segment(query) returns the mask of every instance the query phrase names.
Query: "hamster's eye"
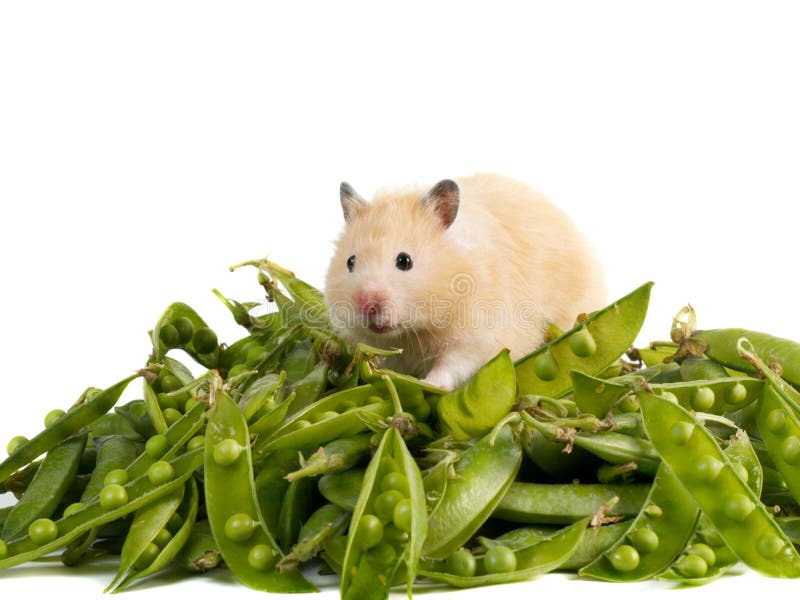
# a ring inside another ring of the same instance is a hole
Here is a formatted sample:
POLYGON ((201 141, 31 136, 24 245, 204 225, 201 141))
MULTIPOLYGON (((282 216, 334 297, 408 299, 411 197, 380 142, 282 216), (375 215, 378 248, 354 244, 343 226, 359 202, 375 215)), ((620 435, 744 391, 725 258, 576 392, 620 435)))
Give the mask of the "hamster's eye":
POLYGON ((402 252, 397 255, 396 260, 396 266, 399 270, 403 271, 407 271, 411 269, 413 265, 411 257, 405 252, 402 252))
POLYGON ((353 272, 355 266, 355 262, 356 258, 354 254, 347 259, 347 268, 349 272, 353 272))

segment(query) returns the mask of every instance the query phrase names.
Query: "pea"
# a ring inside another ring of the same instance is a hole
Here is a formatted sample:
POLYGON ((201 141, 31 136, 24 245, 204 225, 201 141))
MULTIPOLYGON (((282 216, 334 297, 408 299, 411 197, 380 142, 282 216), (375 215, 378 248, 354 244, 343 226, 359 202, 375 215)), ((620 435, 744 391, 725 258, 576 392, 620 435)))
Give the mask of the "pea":
POLYGON ((398 502, 394 508, 392 518, 393 524, 401 530, 409 533, 411 529, 412 511, 411 502, 409 498, 405 498, 398 502))
POLYGON ((558 365, 549 350, 546 350, 536 357, 533 364, 534 372, 538 378, 544 381, 551 381, 555 379, 558 374, 558 365))
POLYGON ((687 554, 675 563, 675 569, 683 576, 687 578, 698 578, 702 577, 707 573, 708 565, 702 557, 696 554, 687 554))
POLYGON ((163 548, 166 544, 170 542, 173 536, 167 529, 162 528, 156 535, 153 539, 153 543, 155 543, 159 548, 163 548))
POLYGON ((320 414, 318 421, 323 421, 332 418, 339 417, 340 413, 330 410, 332 411, 326 411, 320 414))
POLYGON ((313 424, 309 420, 301 419, 294 422, 291 427, 291 431, 296 431, 310 426, 313 424))
POLYGON ((248 564, 254 569, 261 571, 265 571, 272 567, 275 560, 275 551, 266 544, 257 544, 251 548, 248 554, 248 564))
POLYGON ((156 460, 160 459, 167 451, 169 446, 169 442, 165 436, 160 434, 156 434, 148 439, 145 445, 145 451, 148 456, 156 460))
POLYGON ((669 436, 672 443, 679 446, 682 446, 688 443, 694 431, 694 425, 686 422, 676 422, 670 429, 669 436))
POLYGON ((40 518, 32 522, 28 528, 28 535, 31 541, 38 546, 41 546, 49 543, 55 540, 58 535, 58 530, 55 522, 47 518, 40 518))
POLYGON ((784 542, 777 536, 773 534, 765 534, 758 538, 756 542, 756 548, 757 552, 766 558, 771 558, 777 555, 784 548, 784 542))
POLYGON ((786 423, 786 413, 781 409, 774 409, 768 413, 766 420, 767 427, 772 433, 777 434, 781 433, 785 427, 786 423))
POLYGON ((197 435, 190 439, 187 445, 187 450, 192 450, 203 447, 205 444, 205 435, 197 435))
POLYGON ((27 437, 21 436, 15 436, 8 442, 7 447, 7 451, 8 455, 12 455, 22 446, 29 441, 27 437))
POLYGON ((183 387, 179 379, 173 375, 165 375, 160 382, 161 391, 164 393, 168 393, 173 392, 183 387))
POLYGON ((129 480, 129 475, 127 471, 123 469, 114 469, 105 475, 103 482, 104 486, 112 484, 116 484, 123 485, 127 484, 129 480))
POLYGON ((711 547, 706 544, 700 543, 695 543, 690 546, 687 551, 687 554, 697 555, 702 557, 707 566, 713 566, 716 562, 716 553, 711 547))
POLYGON ((167 425, 170 426, 180 419, 183 415, 177 409, 173 408, 167 408, 161 412, 167 425))
POLYGON ((504 546, 494 546, 487 551, 484 557, 484 567, 487 574, 504 573, 509 573, 516 570, 516 556, 512 550, 504 546))
POLYGON ((173 532, 177 531, 181 526, 183 524, 183 520, 180 514, 176 512, 172 514, 167 524, 168 529, 173 532))
POLYGON ((178 317, 171 322, 171 324, 175 329, 178 335, 178 344, 184 345, 191 341, 194 333, 194 328, 190 319, 186 317, 178 317))
POLYGON ((423 401, 418 405, 410 409, 414 417, 419 421, 426 421, 430 417, 431 411, 430 405, 427 401, 423 401))
POLYGON ((634 394, 630 394, 618 403, 618 407, 621 412, 628 413, 632 413, 640 411, 640 403, 638 397, 634 394))
POLYGON ((727 397, 727 402, 732 405, 738 405, 744 403, 747 399, 747 390, 745 386, 741 383, 737 383, 728 390, 727 397))
POLYGON ((644 513, 653 518, 659 518, 663 516, 663 509, 659 505, 651 503, 646 506, 643 510, 644 513))
POLYGON ((267 357, 267 351, 263 348, 259 346, 255 346, 246 352, 245 364, 250 368, 254 369, 261 365, 267 357))
POLYGON ((230 369, 228 373, 228 379, 232 379, 237 377, 242 374, 250 370, 248 366, 244 364, 237 364, 230 369))
POLYGON ((183 408, 183 412, 185 413, 190 411, 194 406, 198 404, 198 401, 194 398, 191 397, 186 400, 183 408))
POLYGON ((392 457, 388 456, 385 456, 380 459, 379 468, 378 467, 379 472, 383 472, 388 473, 400 471, 400 469, 396 461, 392 457))
POLYGON ((403 494, 397 490, 392 489, 382 493, 375 498, 374 503, 374 512, 382 521, 387 522, 392 520, 392 517, 395 506, 404 498, 403 494))
POLYGON ((383 539, 387 542, 396 545, 401 545, 406 543, 409 539, 409 534, 399 529, 393 524, 390 523, 384 526, 383 539))
POLYGON ((47 413, 44 420, 44 424, 45 428, 49 428, 62 418, 66 414, 64 410, 59 409, 55 409, 47 413))
POLYGON ((585 358, 594 355, 597 349, 596 341, 594 339, 591 333, 584 327, 570 336, 570 340, 569 341, 571 350, 576 356, 585 358))
POLYGON ((654 552, 659 547, 659 537, 653 530, 647 527, 640 527, 632 532, 629 536, 631 543, 640 554, 644 554, 654 552))
POLYGON ((749 478, 749 474, 747 468, 743 464, 739 463, 734 463, 733 465, 734 469, 737 474, 744 482, 748 482, 749 478))
POLYGON ((725 516, 734 521, 742 521, 747 518, 755 508, 753 502, 745 494, 739 493, 735 493, 724 500, 722 508, 725 516))
POLYGON ((632 545, 622 544, 615 548, 608 554, 608 558, 615 570, 622 572, 629 572, 637 568, 640 561, 640 557, 638 552, 632 545))
POLYGON ((715 399, 714 391, 707 387, 700 387, 695 392, 691 400, 691 405, 694 410, 704 412, 708 411, 713 407, 715 399))
POLYGON ((66 517, 76 513, 84 509, 85 505, 80 502, 74 502, 66 507, 63 512, 63 517, 66 517))
POLYGON ((243 449, 241 445, 236 440, 228 438, 217 443, 214 447, 213 452, 213 456, 215 463, 221 466, 225 466, 233 464, 239 457, 243 449))
POLYGON ((142 570, 150 566, 160 553, 161 549, 155 543, 151 542, 145 548, 139 556, 135 564, 138 569, 142 570))
POLYGON ((405 476, 402 473, 394 471, 386 474, 381 481, 381 490, 386 491, 394 489, 399 491, 404 494, 408 494, 408 482, 405 476))
POLYGON ((248 515, 244 513, 236 513, 228 518, 224 526, 224 532, 226 537, 231 540, 237 542, 241 542, 250 538, 256 525, 253 519, 248 515))
POLYGON ((705 455, 696 459, 695 463, 693 467, 696 479, 703 481, 712 481, 716 479, 724 467, 723 463, 713 456, 709 455, 705 455))
POLYGON ((662 392, 660 395, 664 398, 670 402, 675 404, 679 404, 679 401, 677 397, 674 393, 670 392, 662 392))
POLYGON ((202 354, 208 354, 214 352, 218 346, 218 339, 216 334, 211 328, 201 328, 195 332, 192 338, 192 343, 197 353, 202 354))
POLYGON ((8 550, 6 542, 2 540, 0 540, 0 561, 8 556, 8 550))
POLYGON ((165 461, 156 461, 148 468, 147 473, 148 478, 152 485, 159 486, 171 481, 175 475, 174 467, 169 463, 165 461))
POLYGON ((446 561, 446 568, 448 572, 454 575, 464 577, 471 577, 475 575, 477 567, 476 559, 470 551, 465 548, 462 548, 449 556, 446 561))
POLYGON ((368 551, 366 555, 367 560, 373 565, 379 568, 387 566, 395 562, 397 556, 397 552, 391 544, 385 541, 383 541, 368 551))
POLYGON ((358 528, 356 532, 356 539, 360 544, 363 549, 369 549, 379 544, 383 537, 383 526, 380 520, 377 516, 369 514, 363 514, 358 524, 358 528))
POLYGON ((113 483, 103 487, 99 494, 99 503, 104 510, 109 511, 119 508, 128 502, 128 496, 127 491, 122 485, 113 483))
POLYGON ((172 324, 164 324, 159 331, 159 340, 168 348, 172 348, 177 347, 180 343, 180 337, 178 329, 172 324))
POLYGON ((790 435, 781 442, 780 449, 780 453, 787 464, 794 465, 800 461, 800 438, 794 435, 790 435))

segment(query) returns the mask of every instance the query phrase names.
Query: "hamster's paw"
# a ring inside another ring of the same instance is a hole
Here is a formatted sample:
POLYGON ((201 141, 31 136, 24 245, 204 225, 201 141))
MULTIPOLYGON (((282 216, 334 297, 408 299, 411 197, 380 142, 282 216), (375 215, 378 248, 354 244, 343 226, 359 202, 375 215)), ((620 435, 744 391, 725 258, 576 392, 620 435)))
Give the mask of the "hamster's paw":
POLYGON ((449 369, 439 366, 433 368, 423 380, 424 382, 448 391, 452 390, 456 385, 456 381, 452 373, 449 369))

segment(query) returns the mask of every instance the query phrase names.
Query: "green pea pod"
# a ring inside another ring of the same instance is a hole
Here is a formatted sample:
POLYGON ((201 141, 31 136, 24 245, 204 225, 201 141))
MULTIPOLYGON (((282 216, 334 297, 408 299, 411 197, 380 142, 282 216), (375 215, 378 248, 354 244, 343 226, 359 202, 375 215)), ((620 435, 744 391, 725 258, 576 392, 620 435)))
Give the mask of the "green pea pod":
POLYGON ((601 419, 606 417, 618 402, 631 393, 630 386, 594 377, 581 372, 573 370, 570 374, 574 390, 573 399, 578 407, 580 413, 586 413, 594 415, 601 419))
POLYGON ((152 422, 147 412, 144 400, 133 400, 123 405, 117 406, 114 408, 115 413, 125 418, 134 430, 143 438, 148 438, 156 433, 152 425, 152 422))
POLYGON ((652 282, 644 285, 605 308, 591 315, 571 330, 515 363, 516 377, 520 395, 535 394, 557 398, 567 393, 573 387, 569 372, 577 370, 593 376, 600 374, 630 348, 644 321, 648 306, 652 282), (595 345, 583 343, 591 339, 595 345))
POLYGON ((293 384, 290 389, 297 395, 291 407, 292 411, 297 411, 311 405, 321 397, 327 385, 328 375, 328 367, 327 363, 323 361, 316 366, 304 377, 293 384))
POLYGON ((619 499, 610 509, 612 513, 624 517, 630 517, 638 514, 642 508, 651 488, 651 484, 639 483, 622 485, 614 484, 550 484, 514 482, 498 504, 492 516, 499 519, 516 523, 545 524, 567 524, 596 514, 601 505, 610 506, 612 498, 619 499))
POLYGON ((772 384, 766 386, 762 396, 757 415, 758 427, 775 467, 782 477, 788 489, 791 493, 796 502, 800 502, 800 456, 800 417, 784 399, 781 394, 772 384))
POLYGON ((80 459, 87 441, 87 434, 85 433, 64 441, 50 450, 45 457, 23 496, 5 520, 0 537, 5 540, 12 540, 25 533, 31 523, 40 518, 49 518, 53 513, 76 476, 80 459))
POLYGON ((318 484, 319 491, 325 499, 349 512, 354 511, 361 491, 364 483, 364 470, 360 469, 350 469, 350 470, 338 473, 330 473, 321 477, 318 484))
POLYGON ((214 369, 218 367, 219 357, 219 346, 216 342, 216 337, 202 318, 189 306, 181 302, 177 302, 168 306, 158 321, 152 332, 153 351, 152 362, 161 363, 169 349, 179 348, 185 351, 197 362, 207 368, 214 369), (206 345, 211 350, 200 353, 196 347, 200 343, 204 345, 199 349, 206 350, 206 345), (210 340, 206 339, 201 342, 200 337, 207 333, 210 340))
POLYGON ((133 375, 106 389, 94 395, 77 406, 72 408, 56 422, 21 446, 10 456, 0 464, 0 481, 4 481, 18 469, 28 464, 42 454, 50 450, 110 410, 130 382, 140 376, 133 375))
POLYGON ((327 320, 327 308, 324 297, 321 291, 300 279, 292 272, 271 261, 265 259, 258 265, 260 269, 265 270, 282 285, 291 296, 293 300, 301 306, 307 318, 327 320))
POLYGON ((667 393, 673 394, 684 408, 701 412, 720 415, 742 408, 758 399, 764 386, 764 381, 749 377, 727 377, 722 379, 708 380, 698 380, 687 382, 651 385, 653 392, 660 395, 667 393))
POLYGON ((122 436, 112 436, 98 440, 98 451, 95 466, 88 483, 80 499, 81 503, 86 504, 93 500, 104 486, 104 479, 108 473, 114 470, 127 468, 135 459, 137 452, 135 443, 126 437, 122 436))
POLYGON ((238 402, 249 424, 253 422, 254 418, 263 410, 271 410, 277 404, 276 399, 276 395, 286 378, 285 370, 278 374, 274 373, 269 373, 261 377, 252 383, 242 395, 238 402))
POLYGON ((256 590, 285 593, 315 591, 316 587, 296 571, 277 573, 275 566, 282 554, 264 522, 258 505, 253 474, 249 434, 245 418, 234 401, 221 390, 217 390, 214 405, 209 412, 205 446, 204 477, 206 510, 212 530, 224 560, 236 578, 244 584, 256 590))
POLYGON ((176 556, 176 562, 187 571, 194 572, 205 572, 220 565, 222 561, 217 543, 212 534, 208 520, 195 521, 186 542, 176 556))
MULTIPOLYGON (((454 587, 465 588, 522 581, 558 569, 574 553, 584 536, 590 519, 584 519, 566 527, 549 538, 538 543, 518 550, 514 552, 516 569, 505 572, 488 572, 485 556, 477 560, 477 575, 472 576, 456 575, 443 570, 421 569, 419 574, 432 580, 446 583, 454 587)), ((444 565, 430 565, 443 567, 444 565)))
POLYGON ((167 430, 167 425, 160 407, 157 396, 149 382, 143 380, 144 397, 145 407, 154 429, 157 434, 162 434, 167 430))
POLYGON ((310 339, 300 339, 292 344, 287 350, 285 355, 279 363, 279 369, 285 372, 288 381, 291 385, 300 381, 308 375, 314 368, 318 360, 318 356, 314 350, 310 339))
POLYGON ((317 556, 322 545, 329 537, 341 535, 350 519, 350 513, 333 504, 325 504, 314 512, 302 526, 299 533, 298 541, 278 564, 278 570, 287 570, 296 568, 302 563, 307 562, 317 556))
POLYGON ((587 531, 574 551, 568 559, 559 566, 558 570, 569 572, 575 572, 589 564, 606 551, 626 534, 630 522, 623 521, 604 525, 600 527, 594 527, 587 531))
POLYGON ((464 452, 454 466, 456 477, 448 481, 444 496, 430 515, 428 525, 429 534, 423 549, 423 556, 434 559, 444 559, 464 544, 482 525, 502 500, 517 474, 521 463, 522 451, 509 425, 504 425, 496 436, 487 435, 464 452))
POLYGON ((503 546, 513 551, 528 547, 550 538, 559 529, 555 526, 528 526, 510 530, 495 538, 488 538, 483 536, 479 536, 475 539, 483 549, 487 550, 493 547, 503 546))
POLYGON ((457 440, 466 440, 480 438, 490 432, 499 421, 509 413, 516 399, 516 384, 514 367, 507 350, 502 350, 461 387, 440 397, 437 404, 437 411, 442 431, 457 440))
POLYGON ((265 355, 262 359, 267 358, 270 353, 267 347, 272 336, 260 335, 250 335, 240 339, 228 346, 221 349, 219 360, 219 368, 220 372, 223 376, 227 377, 231 369, 238 365, 243 365, 247 366, 247 357, 249 352, 255 347, 260 347, 264 349, 265 355))
POLYGON ((290 482, 281 504, 277 526, 276 541, 284 553, 289 552, 292 546, 298 542, 300 530, 303 524, 313 512, 317 503, 316 484, 313 480, 301 478, 290 482))
POLYGON ((134 441, 142 440, 142 437, 131 424, 128 419, 115 412, 110 412, 101 416, 88 426, 88 430, 91 438, 95 439, 116 436, 122 436, 134 441))
POLYGON ((0 528, 2 528, 8 516, 14 508, 13 506, 8 506, 0 508, 0 528))
POLYGON ((664 398, 643 392, 640 397, 645 429, 662 458, 692 495, 700 507, 713 523, 720 535, 745 564, 766 575, 778 577, 800 577, 800 556, 756 495, 739 475, 733 464, 706 429, 688 411, 664 398))
POLYGON ((719 363, 707 358, 690 356, 685 358, 680 365, 680 371, 681 379, 686 382, 701 380, 711 380, 729 377, 730 375, 726 369, 719 363))
POLYGON ((371 434, 367 433, 339 439, 319 448, 316 452, 303 461, 301 468, 286 475, 287 479, 291 482, 306 477, 312 477, 349 469, 363 460, 369 457, 371 448, 370 443, 371 434))
POLYGON ((384 432, 379 446, 365 473, 364 484, 351 520, 341 578, 340 593, 343 600, 367 600, 387 598, 397 572, 401 565, 405 568, 407 576, 407 590, 410 599, 418 562, 427 531, 425 496, 420 472, 397 429, 391 427, 384 432))
POLYGON ((580 574, 607 581, 638 581, 650 578, 666 570, 681 552, 694 532, 700 511, 692 496, 669 469, 663 463, 657 473, 645 503, 645 507, 630 524, 626 534, 609 549, 588 565, 580 570, 580 574), (651 510, 654 505, 660 510, 651 510))
POLYGON ((65 546, 89 530, 117 520, 160 498, 183 486, 185 481, 204 463, 202 449, 196 449, 185 453, 170 461, 175 477, 169 482, 152 483, 147 476, 139 477, 124 486, 126 501, 118 506, 103 506, 98 498, 82 509, 54 522, 56 537, 42 540, 33 540, 29 535, 10 541, 7 545, 7 556, 0 560, 0 570, 37 559, 65 546))
POLYGON ((299 464, 297 451, 289 449, 274 451, 262 462, 261 468, 255 479, 255 484, 257 499, 261 513, 268 530, 273 536, 277 537, 279 517, 283 501, 289 486, 289 482, 286 478, 287 474, 297 469, 299 464))
POLYGON ((563 451, 565 445, 547 438, 544 434, 535 429, 526 428, 519 434, 523 450, 532 463, 548 476, 560 480, 580 478, 596 470, 598 459, 588 452, 580 448, 574 448, 568 453, 563 451))
POLYGON ((293 392, 270 410, 262 411, 257 414, 257 418, 249 428, 252 434, 267 438, 280 427, 293 404, 295 397, 295 393, 293 392))

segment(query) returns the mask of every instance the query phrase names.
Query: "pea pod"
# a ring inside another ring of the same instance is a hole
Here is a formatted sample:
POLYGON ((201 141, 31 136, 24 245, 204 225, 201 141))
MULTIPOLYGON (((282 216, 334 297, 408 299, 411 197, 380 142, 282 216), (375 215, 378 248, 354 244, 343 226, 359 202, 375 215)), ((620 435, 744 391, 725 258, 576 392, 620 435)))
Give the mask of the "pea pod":
POLYGON ((705 514, 712 520, 720 535, 741 560, 753 569, 770 576, 781 577, 800 577, 800 557, 758 498, 738 474, 733 464, 702 425, 686 410, 664 398, 644 392, 640 396, 645 429, 662 458, 692 495, 705 514))
POLYGON ((589 564, 606 551, 626 534, 629 526, 628 520, 604 525, 600 527, 593 527, 585 533, 580 542, 568 559, 560 566, 558 570, 572 572, 577 571, 589 564))
POLYGON ((181 302, 177 302, 168 306, 158 321, 152 332, 153 351, 152 362, 160 363, 171 348, 179 348, 188 353, 192 358, 205 367, 211 369, 217 368, 220 354, 216 336, 203 319, 189 306, 181 302))
POLYGON ((480 438, 490 432, 499 421, 509 413, 516 399, 516 384, 514 368, 508 350, 503 350, 476 373, 469 381, 459 388, 440 397, 437 404, 439 423, 444 433, 449 434, 456 440, 466 440, 480 438))
POLYGON ((573 398, 580 412, 594 415, 600 418, 605 418, 618 402, 631 393, 630 387, 624 384, 593 377, 579 371, 572 371, 570 374, 574 390, 573 398))
POLYGON ((764 384, 763 380, 747 377, 727 377, 713 380, 697 380, 686 382, 652 385, 653 392, 660 395, 667 393, 673 394, 681 406, 690 410, 719 415, 740 409, 753 402, 760 397, 764 384))
POLYGON ((301 468, 286 475, 287 479, 291 482, 306 477, 311 477, 349 469, 369 456, 371 447, 370 442, 371 434, 359 434, 359 435, 337 439, 321 447, 307 459, 303 461, 301 468))
POLYGON ((16 451, 0 464, 0 481, 4 481, 18 469, 26 465, 68 438, 111 409, 129 383, 139 376, 133 375, 106 389, 94 395, 69 411, 56 422, 22 445, 16 451))
POLYGON ((350 512, 354 512, 364 481, 364 470, 360 469, 351 469, 343 472, 326 474, 320 478, 318 485, 319 490, 323 497, 329 502, 338 506, 350 512))
POLYGON ((143 380, 144 398, 145 407, 147 414, 150 419, 154 429, 157 434, 163 434, 167 430, 167 425, 165 420, 155 392, 150 384, 147 380, 143 380))
POLYGON ((593 376, 601 373, 628 350, 643 324, 649 300, 652 283, 647 283, 605 308, 593 314, 560 337, 548 343, 536 351, 517 361, 515 365, 519 395, 535 394, 557 398, 567 393, 572 387, 570 372, 575 369, 593 376), (596 343, 592 352, 580 352, 585 345, 590 350, 591 344, 582 343, 589 338, 596 343))
POLYGON ((295 393, 296 397, 291 407, 293 411, 297 411, 314 403, 321 397, 327 385, 328 369, 327 363, 323 361, 316 366, 306 375, 301 379, 297 381, 290 387, 291 391, 295 393))
POLYGON ((114 408, 115 414, 121 415, 142 438, 148 438, 156 433, 151 420, 148 416, 144 400, 134 400, 114 408))
POLYGON ((434 559, 444 559, 464 544, 482 525, 502 500, 513 481, 521 465, 522 451, 509 425, 503 425, 496 436, 487 435, 465 451, 455 464, 456 478, 449 480, 443 497, 429 517, 428 527, 429 533, 423 548, 423 556, 434 559))
POLYGON ((120 436, 112 436, 98 440, 98 450, 96 462, 89 481, 80 499, 81 503, 86 504, 93 500, 101 490, 104 485, 104 479, 109 472, 119 469, 125 469, 136 459, 136 445, 126 437, 120 436))
POLYGON ((286 377, 290 384, 294 384, 300 381, 312 372, 318 360, 318 356, 314 350, 310 339, 300 339, 292 344, 287 350, 285 355, 280 362, 279 369, 286 373, 286 377))
POLYGON ((726 369, 719 363, 713 360, 702 357, 688 356, 680 364, 680 371, 681 379, 685 382, 701 380, 711 380, 729 377, 730 375, 726 369))
POLYGON ((50 450, 45 457, 22 498, 7 517, 0 533, 0 538, 10 540, 24 534, 31 523, 40 518, 48 518, 52 515, 77 473, 79 462, 87 440, 85 433, 66 440, 50 450))
POLYGON ((110 412, 103 415, 90 424, 87 428, 91 439, 101 438, 117 436, 125 437, 133 441, 140 441, 142 437, 131 424, 128 419, 116 412, 110 412))
POLYGON ((221 555, 218 549, 218 545, 212 534, 208 520, 196 521, 195 522, 185 543, 176 556, 176 562, 185 569, 191 572, 205 572, 218 566, 221 562, 221 555))
POLYGON ((297 568, 299 564, 313 559, 318 553, 323 543, 331 537, 340 535, 345 529, 350 518, 350 513, 333 504, 325 504, 314 512, 302 526, 299 533, 298 541, 280 562, 277 567, 280 571, 297 568))
POLYGON ((274 451, 263 461, 255 479, 256 496, 260 511, 268 530, 273 536, 277 538, 279 518, 283 501, 289 486, 289 482, 286 478, 287 474, 297 469, 299 464, 297 451, 289 449, 274 451))
POLYGON ((244 414, 248 424, 252 423, 259 413, 271 410, 277 403, 277 395, 286 378, 285 371, 281 371, 280 374, 273 373, 269 373, 261 377, 252 383, 242 395, 238 403, 244 414))
POLYGON ((292 546, 299 541, 300 528, 313 512, 317 503, 316 484, 312 479, 301 478, 290 482, 281 504, 278 519, 275 539, 281 549, 285 553, 289 552, 292 546))
POLYGON ((757 416, 758 427, 773 462, 795 500, 800 499, 800 417, 784 400, 774 386, 767 385, 762 395, 757 416))
POLYGON ((314 591, 316 587, 296 571, 280 573, 275 570, 275 565, 282 556, 281 551, 267 528, 260 513, 255 490, 248 429, 245 418, 234 401, 221 390, 216 390, 215 404, 209 412, 205 446, 204 477, 206 509, 213 533, 225 562, 238 580, 257 590, 275 592, 297 592, 314 591))

